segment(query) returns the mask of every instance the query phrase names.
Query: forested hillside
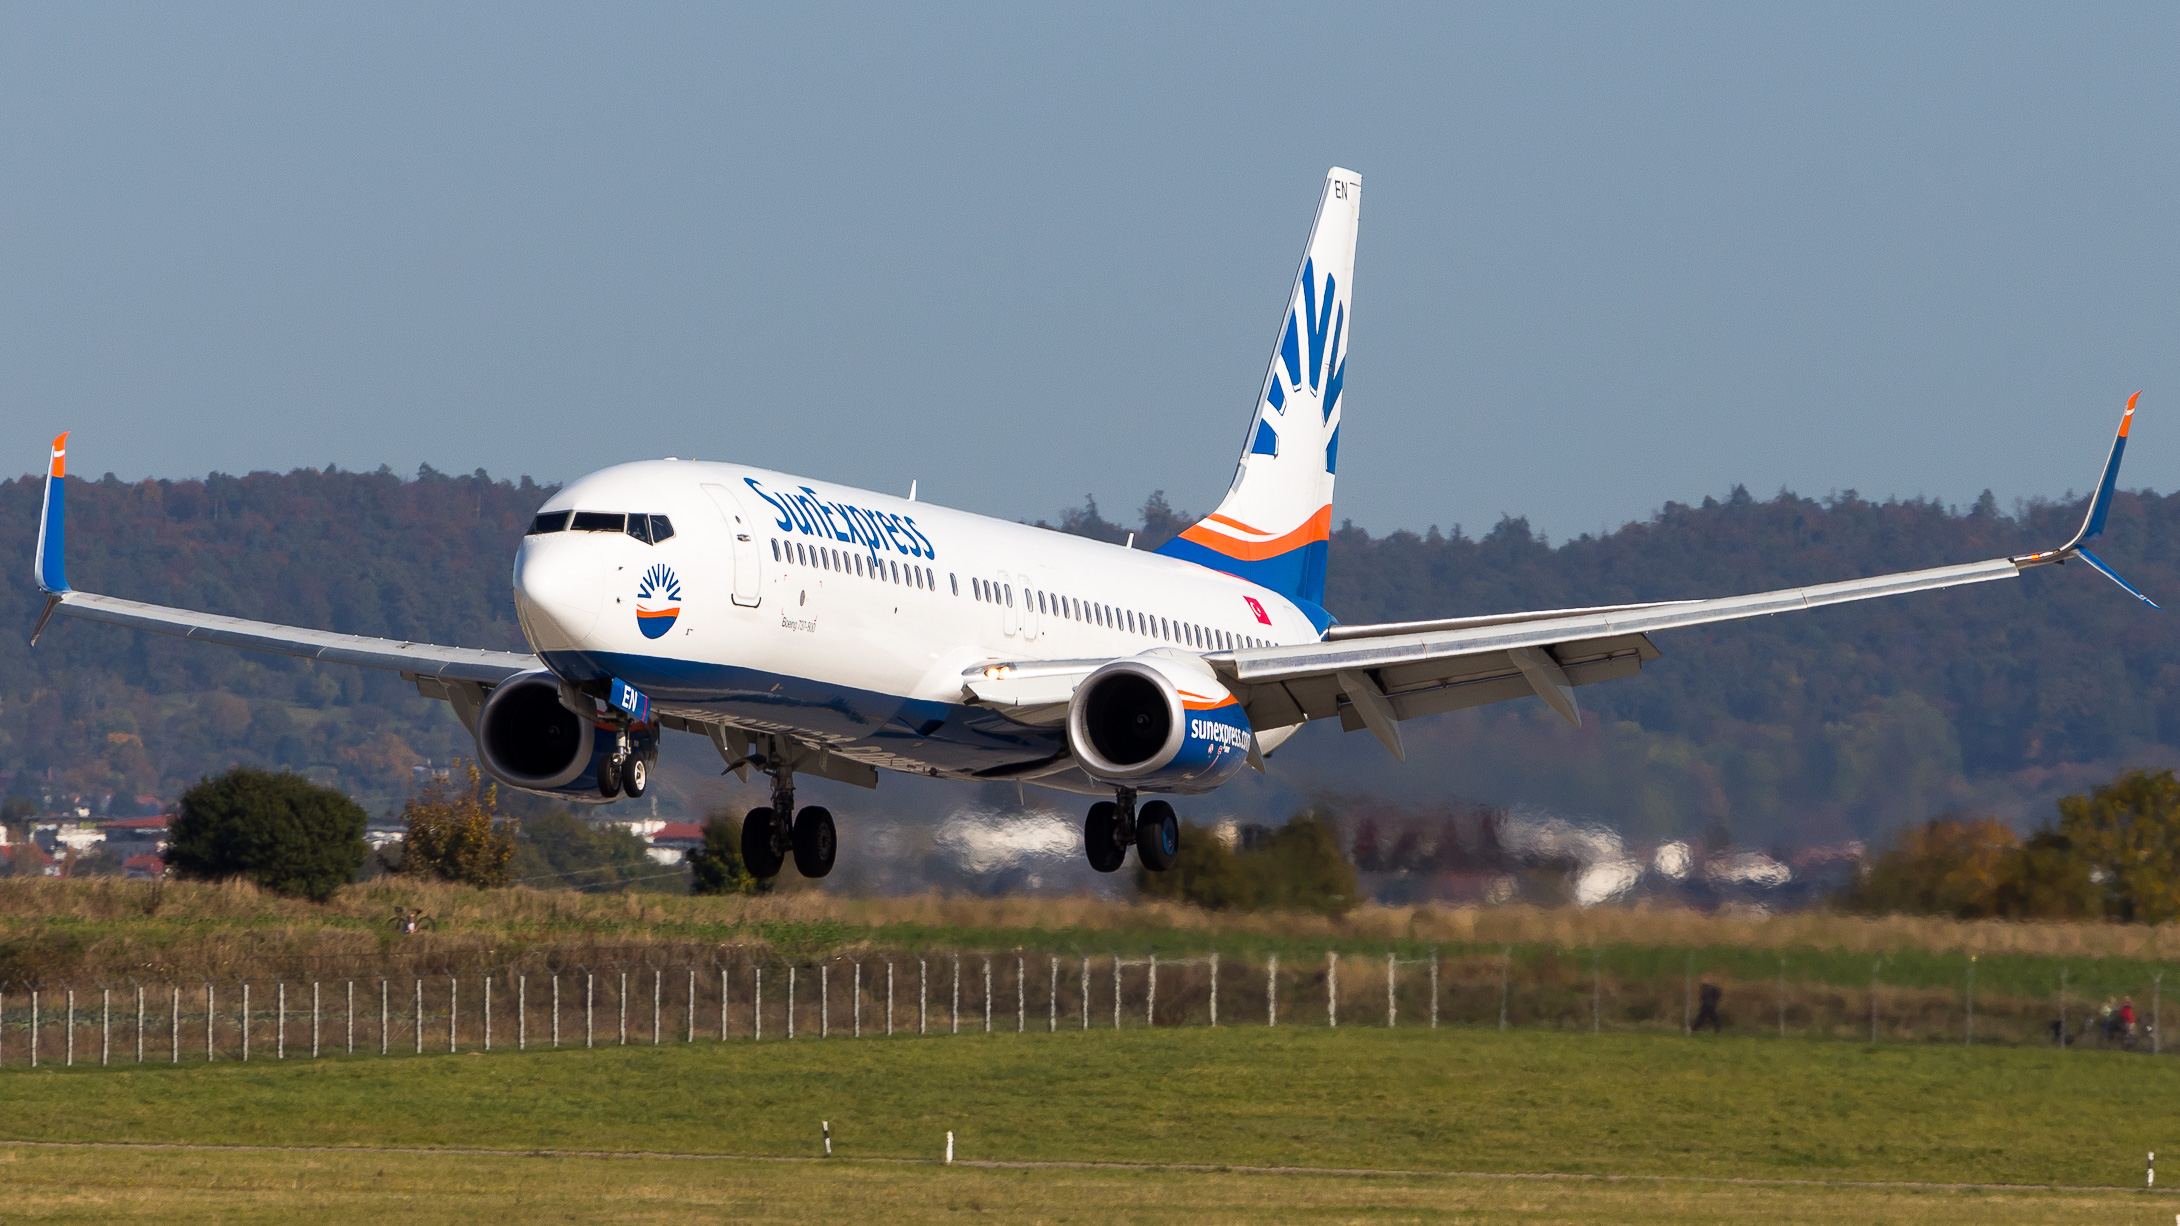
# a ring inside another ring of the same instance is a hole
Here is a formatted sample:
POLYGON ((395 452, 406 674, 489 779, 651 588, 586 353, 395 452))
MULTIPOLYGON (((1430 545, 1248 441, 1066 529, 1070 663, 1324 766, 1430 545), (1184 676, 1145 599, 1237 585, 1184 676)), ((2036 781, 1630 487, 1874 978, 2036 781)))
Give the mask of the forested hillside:
MULTIPOLYGON (((2103 779, 2120 765, 2180 763, 2180 639, 2170 622, 2082 566, 2033 571, 2022 580, 1660 636, 1664 656, 1637 678, 1583 689, 1584 729, 1568 729, 1533 701, 1450 715, 1412 729, 1409 766, 1397 767, 1368 738, 1314 730, 1278 757, 1299 787, 1425 801, 1453 795, 1610 820, 1643 837, 1723 829, 1743 843, 1826 841, 1872 833, 1958 805, 2040 819, 2045 797, 2103 779)), ((548 488, 426 470, 416 476, 314 471, 158 482, 74 481, 70 493, 70 575, 78 586, 129 597, 347 631, 484 646, 519 646, 506 579, 519 531, 548 488)), ((390 675, 311 665, 84 624, 58 623, 34 651, 23 644, 40 602, 28 576, 40 482, 0 482, 0 628, 0 785, 13 793, 172 797, 185 784, 236 761, 301 768, 382 810, 408 789, 412 764, 465 751, 453 718, 390 675)), ((1346 526, 1333 539, 1328 605, 1347 623, 1733 593, 2019 553, 2063 542, 2080 518, 2080 504, 2034 505, 2004 515, 1988 497, 1960 514, 1930 502, 1869 503, 1849 493, 1821 502, 1784 494, 1760 502, 1738 488, 1725 501, 1668 505, 1649 520, 1551 547, 1515 518, 1480 535, 1397 532, 1378 539, 1346 526)), ((2100 554, 2155 597, 2180 599, 2180 496, 2120 495, 2100 554)), ((1156 497, 1144 508, 1138 545, 1163 539, 1187 521, 1156 497)), ((1125 533, 1091 504, 1063 516, 1062 528, 1117 540, 1125 533)))

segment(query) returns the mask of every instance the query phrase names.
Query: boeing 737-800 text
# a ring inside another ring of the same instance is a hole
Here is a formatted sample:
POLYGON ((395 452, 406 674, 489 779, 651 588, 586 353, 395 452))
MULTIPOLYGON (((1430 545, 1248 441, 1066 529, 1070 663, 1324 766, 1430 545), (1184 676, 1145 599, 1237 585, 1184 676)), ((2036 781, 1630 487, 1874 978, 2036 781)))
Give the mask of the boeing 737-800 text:
POLYGON ((837 846, 830 813, 793 804, 798 774, 874 787, 881 769, 958 780, 1013 780, 1104 797, 1088 809, 1084 844, 1095 868, 1117 870, 1132 844, 1147 869, 1169 868, 1180 840, 1174 808, 1154 794, 1209 792, 1319 718, 1371 733, 1398 758, 1402 720, 1532 695, 1577 724, 1576 688, 1638 673, 1658 631, 1991 580, 2077 558, 2127 586, 2084 547, 2102 531, 2136 403, 2131 397, 2083 527, 2051 552, 1728 598, 1496 614, 1384 625, 1338 625, 1322 606, 1352 307, 1360 177, 1331 170, 1250 419, 1234 481, 1218 509, 1157 550, 1139 551, 732 462, 661 460, 617 465, 570 483, 541 506, 513 561, 513 596, 532 655, 342 635, 165 607, 69 589, 63 565, 65 433, 53 444, 35 567, 48 602, 32 641, 55 613, 258 650, 399 671, 426 695, 449 700, 493 777, 515 787, 581 799, 644 794, 662 729, 707 736, 733 771, 769 774, 773 802, 745 818, 744 853, 757 876, 776 875, 790 854, 803 875, 825 876, 837 846))

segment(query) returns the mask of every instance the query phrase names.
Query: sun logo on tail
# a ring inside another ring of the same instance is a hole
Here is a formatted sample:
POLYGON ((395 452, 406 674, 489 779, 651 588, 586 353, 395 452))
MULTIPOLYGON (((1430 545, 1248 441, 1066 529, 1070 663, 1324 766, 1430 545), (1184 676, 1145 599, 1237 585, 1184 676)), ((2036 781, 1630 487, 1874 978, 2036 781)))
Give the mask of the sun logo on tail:
POLYGON ((646 638, 657 639, 669 631, 678 618, 681 595, 678 580, 670 567, 660 564, 651 567, 643 576, 636 593, 636 616, 638 626, 646 638))

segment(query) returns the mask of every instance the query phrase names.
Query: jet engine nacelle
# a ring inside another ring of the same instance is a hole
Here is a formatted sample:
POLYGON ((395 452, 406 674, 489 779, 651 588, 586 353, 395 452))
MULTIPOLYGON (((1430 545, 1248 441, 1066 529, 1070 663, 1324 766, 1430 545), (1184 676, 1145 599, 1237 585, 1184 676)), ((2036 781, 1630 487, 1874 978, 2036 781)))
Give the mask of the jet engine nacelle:
MULTIPOLYGON (((616 747, 614 725, 577 714, 561 702, 559 678, 546 670, 522 673, 497 685, 486 698, 477 717, 475 732, 480 761, 486 771, 502 783, 518 788, 580 801, 604 802, 597 788, 600 766, 616 747)), ((632 747, 643 749, 651 738, 649 728, 631 729, 632 747)))
POLYGON ((1246 763, 1253 734, 1240 703, 1210 674, 1181 662, 1150 655, 1109 662, 1079 684, 1068 705, 1067 731, 1072 752, 1081 769, 1099 783, 1142 790, 1184 793, 1208 793, 1232 777, 1246 763))

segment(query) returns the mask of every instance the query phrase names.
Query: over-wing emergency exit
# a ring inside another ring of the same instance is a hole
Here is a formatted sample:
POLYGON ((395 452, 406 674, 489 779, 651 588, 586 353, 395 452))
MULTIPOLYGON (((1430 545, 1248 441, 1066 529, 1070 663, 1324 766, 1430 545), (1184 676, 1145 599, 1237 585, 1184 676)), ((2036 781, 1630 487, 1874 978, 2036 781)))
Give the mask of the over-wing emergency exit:
POLYGON ((1269 754, 1309 721, 1336 719, 1402 757, 1402 721, 1532 695, 1579 724, 1578 687, 1633 675, 1659 654, 1650 636, 1683 627, 2014 577, 2027 568, 2079 559, 2147 601, 2086 547, 2102 533, 2139 393, 2128 404, 2084 523, 2072 540, 2047 552, 1729 598, 1475 615, 1388 625, 1338 625, 1322 605, 1352 312, 1360 176, 1330 171, 1226 495, 1215 511, 1155 551, 1141 551, 732 462, 657 460, 613 466, 568 484, 540 507, 514 558, 513 594, 530 655, 376 639, 171 608, 70 589, 64 572, 65 434, 53 442, 34 570, 48 601, 32 641, 56 614, 256 650, 398 671, 428 696, 447 700, 476 741, 479 761, 502 784, 581 800, 643 795, 663 730, 707 737, 731 771, 769 776, 772 802, 745 817, 743 853, 757 876, 774 876, 790 856, 804 876, 823 877, 835 862, 836 825, 825 807, 794 805, 799 774, 874 788, 881 770, 960 780, 1012 780, 1099 797, 1085 816, 1085 853, 1101 872, 1120 868, 1131 845, 1146 869, 1170 868, 1179 847, 1179 821, 1161 794, 1206 793, 1269 754))

